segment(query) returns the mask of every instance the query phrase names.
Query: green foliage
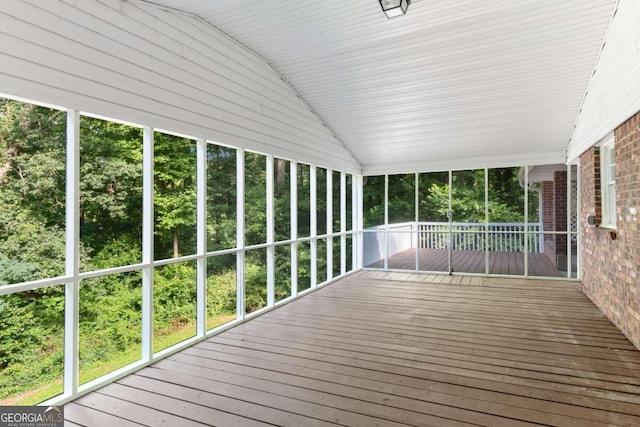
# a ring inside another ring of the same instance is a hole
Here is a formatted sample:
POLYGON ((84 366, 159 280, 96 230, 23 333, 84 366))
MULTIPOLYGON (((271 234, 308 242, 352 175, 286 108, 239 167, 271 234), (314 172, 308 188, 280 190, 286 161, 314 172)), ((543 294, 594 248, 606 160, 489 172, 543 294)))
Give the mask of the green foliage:
MULTIPOLYGON (((485 182, 484 169, 452 171, 452 186, 450 190, 448 172, 419 174, 419 221, 448 222, 447 213, 449 209, 449 194, 451 190, 451 209, 454 214, 454 221, 485 222, 485 182)), ((524 192, 519 182, 519 168, 489 169, 488 192, 489 198, 487 208, 489 215, 489 222, 524 222, 524 192)), ((415 174, 389 176, 388 204, 389 222, 394 223, 415 220, 414 200, 415 196, 415 174)), ((364 226, 369 227, 384 224, 384 176, 366 176, 363 196, 364 218, 364 226)), ((537 219, 537 200, 534 196, 533 205, 530 200, 530 219, 537 219)))
POLYGON ((236 207, 237 203, 236 178, 236 150, 212 144, 208 144, 207 149, 207 213, 208 217, 207 228, 207 247, 209 251, 232 248, 236 247, 236 207))
MULTIPOLYGON (((140 129, 82 116, 80 130, 80 199, 81 221, 81 240, 96 255, 113 239, 126 239, 135 232, 141 233, 142 213, 142 135, 140 129)), ((102 268, 124 265, 113 262, 109 263, 102 260, 102 268)), ((92 265, 85 265, 83 269, 90 269, 92 265)), ((140 262, 139 255, 134 262, 140 262)))
POLYGON ((176 257, 182 254, 190 254, 195 253, 196 198, 196 158, 195 141, 156 132, 154 142, 154 201, 156 232, 156 259, 176 257))
POLYGON ((221 316, 235 313, 236 307, 236 291, 237 287, 236 280, 236 273, 234 269, 229 269, 220 274, 209 276, 207 280, 207 310, 209 318, 221 316))
POLYGON ((266 269, 264 266, 255 264, 249 264, 245 266, 245 312, 249 313, 266 306, 267 293, 266 280, 266 269))
POLYGON ((245 153, 245 241, 246 245, 252 245, 266 242, 266 158, 262 155, 251 153, 245 153))
POLYGON ((132 347, 139 346, 141 339, 141 280, 140 273, 125 273, 86 280, 81 283, 80 296, 80 352, 81 372, 98 362, 110 360, 114 354, 123 352, 132 347))
POLYGON ((62 376, 63 347, 62 343, 64 311, 64 296, 59 288, 41 289, 27 293, 7 295, 0 298, 0 399, 11 396, 62 376))
POLYGON ((0 286, 14 283, 27 282, 25 281, 35 280, 39 277, 40 271, 39 273, 40 267, 38 263, 28 262, 21 262, 14 259, 0 259, 0 286))
POLYGON ((177 263, 154 269, 154 329, 161 332, 170 331, 181 325, 185 325, 195 320, 196 314, 196 272, 193 263, 177 263))

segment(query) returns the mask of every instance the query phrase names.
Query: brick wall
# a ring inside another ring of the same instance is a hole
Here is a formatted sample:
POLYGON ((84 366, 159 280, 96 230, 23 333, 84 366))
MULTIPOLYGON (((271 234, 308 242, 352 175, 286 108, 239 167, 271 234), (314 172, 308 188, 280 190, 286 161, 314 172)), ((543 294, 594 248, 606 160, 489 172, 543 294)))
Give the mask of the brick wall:
MULTIPOLYGON (((554 186, 553 181, 543 181, 542 186, 542 207, 543 211, 542 215, 543 221, 543 227, 545 231, 555 231, 554 202, 554 186)), ((553 236, 550 234, 544 236, 545 240, 553 240, 553 236)))
MULTIPOLYGON (((567 228, 567 172, 563 171, 554 171, 554 213, 555 231, 566 232, 567 228)), ((560 234, 554 236, 555 240, 556 257, 559 255, 567 255, 567 236, 560 234)), ((562 262, 558 261, 557 267, 561 270, 566 271, 566 259, 562 262), (564 267, 562 268, 562 263, 564 263, 564 267)))
POLYGON ((640 271, 640 224, 637 219, 640 209, 640 112, 615 130, 616 188, 617 226, 614 241, 609 230, 587 224, 587 215, 595 215, 600 218, 599 202, 600 196, 599 166, 600 158, 599 149, 590 149, 581 155, 582 201, 580 222, 583 232, 583 249, 582 254, 583 276, 583 291, 626 336, 640 349, 640 287, 638 281, 638 271, 640 271))

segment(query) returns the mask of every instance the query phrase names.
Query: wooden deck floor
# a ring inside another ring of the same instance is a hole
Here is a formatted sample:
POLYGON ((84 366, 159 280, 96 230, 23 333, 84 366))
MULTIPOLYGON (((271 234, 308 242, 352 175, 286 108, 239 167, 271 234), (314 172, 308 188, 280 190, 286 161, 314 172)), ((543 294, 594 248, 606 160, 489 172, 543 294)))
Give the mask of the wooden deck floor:
MULTIPOLYGON (((524 253, 518 252, 489 252, 489 274, 514 275, 524 275, 524 253)), ((485 274, 485 251, 453 250, 452 255, 453 272, 474 273, 485 274)), ((419 271, 442 272, 448 272, 448 251, 444 249, 418 249, 419 271)), ((545 277, 566 277, 566 272, 560 272, 550 260, 543 253, 529 253, 528 258, 528 276, 545 277)), ((416 249, 408 249, 389 257, 388 268, 415 271, 416 267, 416 249)), ((378 261, 366 266, 370 268, 384 268, 384 261, 378 261)))
POLYGON ((106 426, 152 425, 287 426, 439 426, 479 425, 496 426, 553 425, 565 426, 640 425, 640 354, 581 292, 579 283, 369 271, 357 273, 196 345, 121 380, 66 405, 65 412, 69 425, 106 426))

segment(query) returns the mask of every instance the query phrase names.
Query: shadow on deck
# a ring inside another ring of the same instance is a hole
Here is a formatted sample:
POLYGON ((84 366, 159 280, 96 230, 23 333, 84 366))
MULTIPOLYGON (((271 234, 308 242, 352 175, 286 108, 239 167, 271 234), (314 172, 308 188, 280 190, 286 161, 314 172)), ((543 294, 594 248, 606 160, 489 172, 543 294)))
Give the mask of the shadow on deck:
POLYGON ((148 425, 243 425, 366 426, 551 425, 640 425, 640 354, 583 294, 579 283, 571 282, 367 271, 355 274, 204 341, 66 405, 65 414, 69 425, 109 426, 148 425))
MULTIPOLYGON (((453 250, 451 255, 453 272, 460 273, 466 273, 512 275, 525 275, 524 260, 525 254, 521 252, 489 252, 488 263, 489 268, 486 272, 485 251, 453 250)), ((388 261, 388 269, 415 271, 417 262, 418 271, 439 272, 449 272, 448 250, 444 249, 419 249, 416 257, 416 249, 408 249, 390 257, 388 261)), ((554 264, 544 253, 528 253, 528 275, 538 277, 567 277, 567 272, 558 270, 554 264)), ((365 266, 367 268, 384 268, 383 259, 365 266)))

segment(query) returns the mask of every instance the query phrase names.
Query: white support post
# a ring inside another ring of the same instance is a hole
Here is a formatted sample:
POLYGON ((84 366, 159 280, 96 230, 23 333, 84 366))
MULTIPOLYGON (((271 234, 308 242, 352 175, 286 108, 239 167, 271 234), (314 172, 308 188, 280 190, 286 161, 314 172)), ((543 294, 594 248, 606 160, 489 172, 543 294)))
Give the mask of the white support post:
POLYGON ((298 173, 298 165, 296 161, 290 161, 290 209, 291 227, 290 234, 292 242, 291 247, 291 262, 290 269, 291 279, 291 296, 296 296, 298 292, 298 255, 297 251, 298 245, 297 241, 298 235, 298 193, 297 189, 298 173))
POLYGON ((355 186, 357 191, 354 191, 354 196, 357 202, 354 211, 355 211, 354 222, 354 226, 356 242, 354 242, 354 252, 356 252, 356 269, 361 270, 363 267, 363 226, 363 188, 364 182, 362 175, 357 175, 355 181, 355 186))
POLYGON ((352 234, 352 249, 351 270, 357 270, 358 268, 357 256, 358 252, 357 247, 358 236, 357 232, 358 228, 357 226, 358 222, 358 193, 357 175, 352 175, 351 183, 352 189, 352 198, 351 202, 352 212, 351 230, 352 234))
MULTIPOLYGON (((524 277, 528 277, 528 269, 529 245, 529 233, 528 202, 529 193, 528 186, 528 175, 529 171, 528 166, 524 166, 525 174, 524 189, 525 193, 524 202, 524 277)), ((540 216, 541 210, 539 214, 540 216)))
POLYGON ((489 241, 489 232, 488 228, 489 218, 489 177, 488 168, 484 168, 485 175, 484 173, 485 203, 485 221, 484 226, 485 248, 485 274, 489 274, 490 265, 489 254, 489 249, 488 245, 489 241))
POLYGON ((452 223, 454 214, 452 210, 452 182, 453 184, 452 172, 450 169, 448 172, 449 185, 448 198, 448 273, 451 274, 453 269, 452 260, 453 241, 452 228, 452 223))
POLYGON ((419 272, 419 260, 420 238, 419 211, 419 173, 415 173, 414 191, 415 217, 415 233, 412 239, 413 245, 415 249, 415 270, 419 272))
POLYGON ((67 130, 66 149, 67 153, 66 172, 66 207, 65 230, 66 237, 65 258, 65 274, 73 278, 65 284, 65 313, 64 336, 64 371, 63 386, 65 395, 72 396, 77 393, 79 382, 79 300, 80 296, 79 289, 80 285, 79 274, 79 248, 80 226, 79 221, 80 215, 79 196, 80 180, 80 142, 79 138, 80 128, 80 116, 78 110, 67 110, 67 130))
POLYGON ((389 246, 389 220, 388 197, 388 191, 389 175, 385 173, 384 178, 384 252, 383 250, 384 258, 384 270, 388 270, 389 246))
POLYGON ((311 288, 315 288, 317 285, 317 244, 318 246, 317 236, 317 167, 311 164, 310 169, 310 235, 312 238, 310 241, 311 276, 311 288))
POLYGON ((267 307, 273 307, 275 303, 275 257, 274 234, 274 157, 268 154, 266 157, 266 235, 267 242, 266 255, 267 289, 267 307))
POLYGON ((341 233, 340 240, 341 244, 340 248, 340 267, 341 275, 344 275, 346 272, 346 234, 345 236, 346 228, 346 173, 341 171, 340 176, 340 229, 341 233))
POLYGON ((196 280, 197 298, 196 303, 197 307, 197 337, 203 337, 206 335, 207 325, 207 260, 206 254, 207 250, 207 230, 206 226, 207 218, 207 213, 206 209, 207 203, 207 145, 205 139, 196 139, 197 149, 197 253, 199 257, 197 261, 197 275, 196 280))
POLYGON ((326 240, 327 250, 326 255, 327 281, 330 281, 333 277, 333 239, 332 235, 333 227, 333 170, 328 168, 327 167, 326 178, 327 183, 326 200, 327 211, 326 214, 326 233, 328 236, 326 240))
POLYGON ((245 179, 245 152, 243 148, 238 148, 236 158, 237 192, 236 227, 236 243, 238 251, 236 265, 236 282, 237 286, 236 293, 236 313, 237 319, 244 319, 245 315, 245 306, 244 302, 245 298, 244 276, 245 258, 244 242, 245 230, 245 211, 244 207, 245 179))
POLYGON ((144 266, 142 273, 142 360, 149 363, 153 358, 153 299, 154 277, 153 271, 154 251, 154 129, 146 126, 143 130, 143 203, 142 246, 142 259, 144 266))

